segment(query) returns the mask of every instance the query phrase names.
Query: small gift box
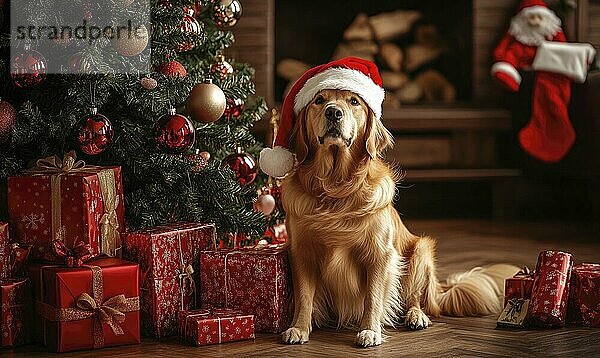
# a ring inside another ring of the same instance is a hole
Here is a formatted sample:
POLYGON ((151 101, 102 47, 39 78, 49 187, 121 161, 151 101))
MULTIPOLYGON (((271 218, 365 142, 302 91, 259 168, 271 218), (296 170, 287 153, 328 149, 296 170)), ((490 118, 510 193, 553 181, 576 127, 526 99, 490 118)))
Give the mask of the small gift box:
POLYGON ((31 327, 32 323, 31 310, 32 309, 30 288, 28 279, 0 279, 0 343, 0 347, 13 347, 25 344, 30 343, 31 339, 31 327))
POLYGON ((221 309, 209 310, 202 309, 189 311, 183 310, 179 312, 179 323, 180 335, 182 339, 189 344, 199 346, 237 341, 254 339, 255 335, 254 316, 244 314, 237 310, 221 309))
POLYGON ((8 178, 8 199, 9 221, 13 241, 33 246, 32 257, 52 262, 57 261, 51 251, 51 241, 56 240, 62 230, 66 246, 72 248, 79 241, 90 244, 94 255, 104 254, 110 256, 120 255, 121 242, 120 233, 124 226, 124 205, 121 174, 121 167, 106 167, 88 166, 82 161, 77 161, 73 151, 61 159, 54 157, 38 160, 35 167, 26 171, 20 176, 8 178))
POLYGON ((235 308, 255 316, 256 332, 265 332, 278 333, 288 328, 293 314, 292 297, 292 286, 286 248, 281 245, 269 245, 264 247, 257 247, 241 249, 227 249, 216 251, 205 251, 200 254, 200 262, 201 300, 203 308, 235 308))
POLYGON ((584 263, 573 267, 569 302, 568 317, 569 322, 573 322, 582 325, 596 327, 600 327, 600 264, 588 264, 584 263))
POLYGON ((571 254, 559 251, 546 251, 540 253, 536 267, 529 309, 528 320, 531 325, 540 326, 564 326, 566 322, 566 316, 572 265, 572 258, 571 254))
POLYGON ((507 303, 504 309, 501 313, 497 321, 497 327, 524 327, 526 324, 526 319, 530 300, 522 298, 511 298, 507 303))
POLYGON ((141 277, 140 281, 142 330, 144 334, 159 338, 178 334, 178 322, 177 317, 179 310, 186 310, 196 308, 197 303, 197 286, 200 269, 199 255, 201 251, 209 249, 216 249, 216 230, 214 225, 197 223, 174 223, 137 232, 128 233, 124 238, 124 258, 140 264, 141 277))
POLYGON ((512 277, 505 280, 504 303, 505 307, 509 301, 514 298, 519 298, 530 299, 533 286, 534 276, 534 272, 532 272, 526 267, 525 267, 512 277))
POLYGON ((51 351, 60 352, 95 349, 130 344, 140 343, 138 265, 116 258, 102 258, 90 262, 80 267, 72 268, 56 266, 30 265, 29 270, 33 287, 39 335, 37 338, 51 351))

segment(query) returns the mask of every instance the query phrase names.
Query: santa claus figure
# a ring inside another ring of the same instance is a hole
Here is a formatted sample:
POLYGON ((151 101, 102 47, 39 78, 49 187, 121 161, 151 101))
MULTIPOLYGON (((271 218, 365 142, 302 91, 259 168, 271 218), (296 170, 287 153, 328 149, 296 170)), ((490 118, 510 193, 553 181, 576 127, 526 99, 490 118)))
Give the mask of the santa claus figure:
POLYGON ((532 116, 526 127, 519 132, 519 142, 527 153, 545 162, 556 162, 562 159, 570 149, 575 139, 575 133, 568 116, 568 106, 570 99, 570 80, 584 81, 587 73, 587 69, 594 56, 594 49, 589 44, 565 44, 566 40, 561 28, 561 21, 547 6, 542 0, 524 0, 518 8, 517 14, 511 19, 510 28, 493 53, 492 76, 507 90, 514 92, 519 90, 521 79, 520 71, 536 70, 533 98, 532 116))

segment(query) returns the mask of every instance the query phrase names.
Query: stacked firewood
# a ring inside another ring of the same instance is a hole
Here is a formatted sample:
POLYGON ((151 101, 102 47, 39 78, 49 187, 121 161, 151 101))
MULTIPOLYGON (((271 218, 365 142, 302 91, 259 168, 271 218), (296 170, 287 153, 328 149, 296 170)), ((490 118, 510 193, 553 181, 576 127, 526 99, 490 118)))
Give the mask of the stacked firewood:
MULTIPOLYGON (((448 50, 439 33, 437 28, 433 25, 418 21, 422 16, 421 12, 401 10, 370 16, 360 13, 343 33, 343 41, 336 48, 332 56, 332 61, 348 56, 354 56, 377 62, 381 65, 381 73, 386 95, 384 106, 391 108, 399 108, 401 103, 410 104, 426 101, 450 103, 456 99, 456 89, 441 72, 426 66, 436 60, 448 50), (398 43, 412 33, 415 40, 401 46, 398 43)), ((293 59, 283 59, 277 66, 278 75, 289 82, 285 94, 297 79, 313 65, 293 59)))

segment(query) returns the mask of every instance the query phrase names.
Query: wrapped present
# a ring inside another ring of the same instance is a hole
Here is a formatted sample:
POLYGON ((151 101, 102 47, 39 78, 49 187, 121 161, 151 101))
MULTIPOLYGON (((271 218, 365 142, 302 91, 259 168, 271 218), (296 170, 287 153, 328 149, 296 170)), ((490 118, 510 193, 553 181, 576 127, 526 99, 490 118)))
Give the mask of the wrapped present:
POLYGON ((100 167, 87 165, 82 161, 77 161, 73 152, 67 154, 63 160, 53 157, 38 160, 35 167, 26 171, 20 176, 8 178, 8 199, 9 221, 13 241, 33 246, 32 255, 33 259, 43 259, 51 262, 62 261, 52 255, 51 242, 61 237, 66 240, 65 245, 72 249, 78 241, 91 245, 94 255, 103 254, 110 256, 119 256, 121 244, 120 232, 124 227, 124 202, 120 167, 100 167))
POLYGON ((37 318, 38 338, 50 351, 61 352, 95 349, 130 344, 140 343, 138 265, 116 258, 100 258, 92 261, 80 267, 72 268, 53 265, 32 265, 28 267, 32 282, 37 318))
POLYGON ((504 301, 504 306, 506 306, 509 301, 514 298, 519 298, 530 299, 533 285, 534 277, 534 272, 531 272, 527 267, 523 267, 519 272, 512 277, 505 280, 504 301))
POLYGON ((588 264, 584 263, 573 267, 571 279, 571 287, 569 300, 568 321, 587 326, 600 327, 600 264, 588 264))
POLYGON ((254 339, 255 335, 254 316, 244 314, 239 311, 226 309, 220 309, 210 310, 201 309, 188 311, 184 310, 179 312, 179 330, 182 340, 192 345, 199 346, 237 341, 254 339))
POLYGON ((289 326, 293 314, 292 297, 292 286, 286 248, 281 245, 267 245, 269 246, 240 249, 225 249, 217 251, 206 251, 201 253, 200 258, 201 271, 200 276, 201 303, 204 308, 236 308, 243 312, 254 315, 256 331, 261 332, 279 333, 289 326))
POLYGON ((158 338, 178 334, 178 311, 196 308, 199 303, 197 297, 197 276, 200 271, 200 265, 199 258, 200 252, 209 249, 216 249, 216 230, 213 224, 188 223, 177 223, 131 233, 124 236, 124 258, 140 264, 141 277, 140 281, 142 329, 145 334, 158 338))
POLYGON ((8 224, 0 221, 0 279, 7 278, 11 276, 10 254, 9 235, 8 224))
POLYGON ((540 253, 536 267, 528 315, 529 324, 537 326, 564 326, 566 322, 566 316, 572 265, 572 258, 571 254, 559 251, 546 251, 540 253))
POLYGON ((513 298, 508 301, 503 310, 498 318, 497 323, 497 327, 523 327, 526 325, 527 321, 526 321, 528 310, 530 300, 523 298, 513 298))
POLYGON ((31 310, 32 307, 29 283, 29 279, 0 279, 0 347, 13 347, 25 344, 30 343, 31 339, 31 327, 32 323, 31 310))

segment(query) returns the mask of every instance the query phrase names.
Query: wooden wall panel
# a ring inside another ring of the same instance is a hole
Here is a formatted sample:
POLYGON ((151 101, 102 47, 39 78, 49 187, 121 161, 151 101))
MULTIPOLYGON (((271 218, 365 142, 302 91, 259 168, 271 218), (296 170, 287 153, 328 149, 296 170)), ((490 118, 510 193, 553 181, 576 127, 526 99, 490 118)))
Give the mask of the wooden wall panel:
POLYGON ((273 107, 274 61, 274 0, 242 0, 243 12, 242 17, 239 22, 233 30, 234 35, 236 40, 234 45, 225 51, 226 57, 233 58, 239 62, 249 63, 256 70, 255 79, 256 89, 257 95, 264 97, 269 105, 273 107))

